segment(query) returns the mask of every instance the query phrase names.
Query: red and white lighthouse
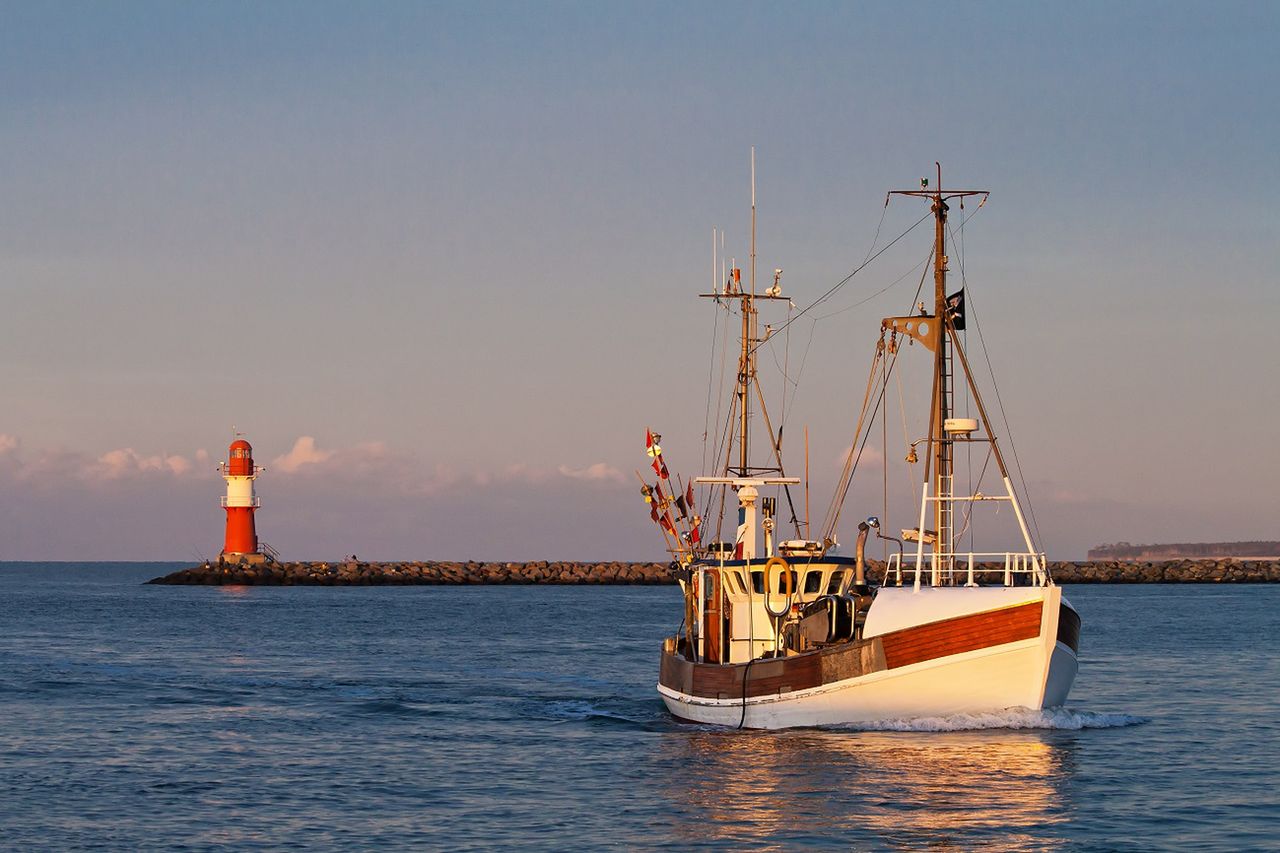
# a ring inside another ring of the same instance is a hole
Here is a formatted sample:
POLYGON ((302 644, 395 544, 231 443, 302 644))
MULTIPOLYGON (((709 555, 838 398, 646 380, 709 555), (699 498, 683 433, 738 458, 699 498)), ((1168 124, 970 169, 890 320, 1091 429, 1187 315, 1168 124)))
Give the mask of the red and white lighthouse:
POLYGON ((225 559, 255 562, 263 559, 256 532, 254 515, 260 504, 260 498, 254 493, 254 481, 263 468, 254 465, 251 446, 248 441, 238 438, 230 444, 228 461, 218 466, 227 484, 226 496, 220 501, 226 512, 226 524, 225 541, 221 557, 225 559))

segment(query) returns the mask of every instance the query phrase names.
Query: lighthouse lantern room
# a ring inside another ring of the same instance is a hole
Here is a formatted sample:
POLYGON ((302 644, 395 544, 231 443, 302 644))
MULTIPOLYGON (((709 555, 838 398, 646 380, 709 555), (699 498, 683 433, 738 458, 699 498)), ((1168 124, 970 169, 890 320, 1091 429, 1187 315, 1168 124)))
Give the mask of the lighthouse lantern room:
POLYGON ((268 559, 260 547, 256 532, 254 515, 260 504, 260 499, 254 492, 254 481, 264 469, 254 464, 251 444, 242 438, 238 438, 229 445, 228 461, 219 465, 219 469, 227 485, 226 493, 221 502, 226 512, 226 527, 224 547, 220 557, 222 561, 257 563, 268 559))

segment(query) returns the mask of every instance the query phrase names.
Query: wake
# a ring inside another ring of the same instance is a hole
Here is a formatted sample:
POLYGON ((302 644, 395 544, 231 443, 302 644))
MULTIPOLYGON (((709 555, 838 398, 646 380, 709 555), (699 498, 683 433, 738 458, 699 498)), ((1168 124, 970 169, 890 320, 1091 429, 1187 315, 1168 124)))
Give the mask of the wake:
POLYGON ((1011 708, 998 711, 888 720, 842 725, 833 728, 850 731, 942 732, 1001 729, 1022 730, 1072 730, 1117 728, 1139 725, 1149 722, 1149 718, 1127 714, 1078 711, 1063 707, 1054 709, 1033 710, 1022 708, 1011 708))

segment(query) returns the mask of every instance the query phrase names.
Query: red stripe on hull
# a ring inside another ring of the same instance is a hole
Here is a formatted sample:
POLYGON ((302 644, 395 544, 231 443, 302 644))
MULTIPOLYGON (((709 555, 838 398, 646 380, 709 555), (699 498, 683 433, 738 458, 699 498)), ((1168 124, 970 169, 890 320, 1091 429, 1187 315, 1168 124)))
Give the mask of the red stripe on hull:
POLYGON ((943 657, 1037 637, 1040 631, 1042 603, 1038 601, 1015 607, 964 616, 892 632, 882 637, 887 668, 892 669, 943 657))

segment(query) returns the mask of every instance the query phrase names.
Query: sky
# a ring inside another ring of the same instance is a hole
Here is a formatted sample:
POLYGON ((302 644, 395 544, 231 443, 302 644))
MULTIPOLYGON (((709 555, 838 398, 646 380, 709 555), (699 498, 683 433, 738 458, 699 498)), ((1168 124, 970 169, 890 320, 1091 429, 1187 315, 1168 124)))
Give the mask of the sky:
MULTIPOLYGON (((217 554, 222 540, 220 461, 236 428, 252 442, 261 465, 259 535, 287 557, 414 559, 661 559, 662 541, 638 493, 645 427, 662 432, 669 466, 686 477, 701 473, 717 309, 696 296, 712 284, 711 229, 724 229, 726 255, 748 266, 751 147, 756 149, 759 276, 781 267, 783 289, 801 310, 926 212, 911 200, 884 205, 886 190, 912 188, 941 161, 944 184, 990 190, 952 248, 986 347, 968 341, 983 378, 989 356, 1041 539, 1052 558, 1077 559, 1097 543, 1280 539, 1276 519, 1280 225, 1271 198, 1279 181, 1280 6, 1273 3, 1004 4, 868 3, 0 3, 0 506, 0 560, 188 560, 217 554)), ((784 368, 794 384, 766 378, 792 473, 803 467, 803 428, 809 428, 812 515, 822 517, 850 442, 881 317, 908 311, 931 238, 919 227, 761 351, 762 372, 784 368)), ((840 538, 869 513, 908 527, 918 486, 900 462, 909 439, 921 435, 928 390, 904 363, 905 395, 849 495, 840 538), (879 458, 889 457, 890 507, 879 458)))

